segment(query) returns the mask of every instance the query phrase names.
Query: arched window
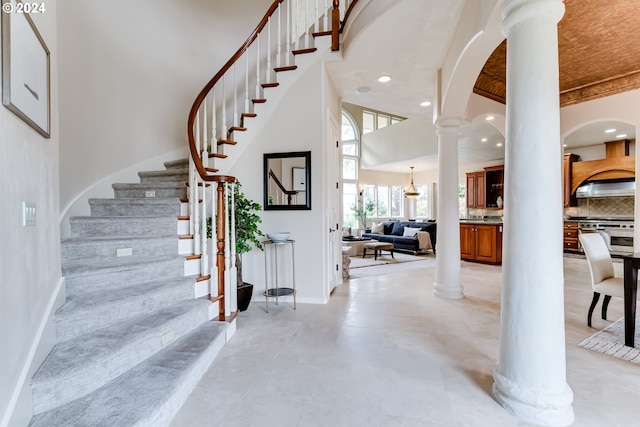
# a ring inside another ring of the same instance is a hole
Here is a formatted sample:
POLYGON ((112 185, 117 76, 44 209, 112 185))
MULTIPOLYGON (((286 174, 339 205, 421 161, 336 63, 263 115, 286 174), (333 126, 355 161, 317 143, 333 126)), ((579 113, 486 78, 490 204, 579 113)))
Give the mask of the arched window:
POLYGON ((343 161, 342 166, 343 198, 343 225, 357 228, 358 225, 355 217, 354 208, 358 202, 358 177, 360 149, 359 132, 356 124, 352 117, 343 109, 342 116, 342 129, 341 134, 343 161))

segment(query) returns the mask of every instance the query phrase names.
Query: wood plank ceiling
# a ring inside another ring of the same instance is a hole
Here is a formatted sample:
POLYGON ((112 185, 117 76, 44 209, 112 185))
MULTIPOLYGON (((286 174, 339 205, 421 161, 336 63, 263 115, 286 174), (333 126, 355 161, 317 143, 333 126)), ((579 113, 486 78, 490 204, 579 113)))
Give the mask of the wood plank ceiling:
MULTIPOLYGON (((564 0, 566 11, 558 26, 558 42, 560 89, 560 107, 567 106, 640 88, 640 0, 564 0)), ((484 96, 504 104, 506 99, 506 40, 497 47, 484 66, 475 84, 474 93, 484 96)))

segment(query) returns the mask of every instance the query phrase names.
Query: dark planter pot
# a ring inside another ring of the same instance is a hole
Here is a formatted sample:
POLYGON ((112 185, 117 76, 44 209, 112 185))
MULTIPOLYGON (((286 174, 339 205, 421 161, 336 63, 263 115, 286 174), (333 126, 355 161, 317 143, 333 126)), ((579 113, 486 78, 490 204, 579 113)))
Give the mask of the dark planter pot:
POLYGON ((237 303, 239 311, 243 311, 247 310, 252 298, 253 290, 253 284, 243 282, 242 285, 238 285, 237 290, 237 303))

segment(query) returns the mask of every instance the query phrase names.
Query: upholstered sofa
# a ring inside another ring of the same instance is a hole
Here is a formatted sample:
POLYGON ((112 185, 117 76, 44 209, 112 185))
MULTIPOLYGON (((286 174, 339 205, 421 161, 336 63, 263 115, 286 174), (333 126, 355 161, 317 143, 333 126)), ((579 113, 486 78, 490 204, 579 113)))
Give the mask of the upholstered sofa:
POLYGON ((413 252, 414 254, 427 252, 430 248, 435 254, 436 240, 436 222, 398 221, 388 221, 380 224, 374 224, 371 230, 363 233, 362 237, 374 239, 381 242, 392 243, 394 246, 394 250, 400 250, 413 252), (418 229, 416 232, 412 229, 418 229))

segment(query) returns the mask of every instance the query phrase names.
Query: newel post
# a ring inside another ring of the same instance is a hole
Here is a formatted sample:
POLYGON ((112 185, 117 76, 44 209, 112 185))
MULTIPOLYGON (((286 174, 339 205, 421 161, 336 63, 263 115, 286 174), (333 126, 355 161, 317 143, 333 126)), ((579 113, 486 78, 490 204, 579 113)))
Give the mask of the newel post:
POLYGON ((331 50, 335 51, 339 50, 339 39, 340 19, 339 0, 333 0, 332 21, 332 33, 331 50))

